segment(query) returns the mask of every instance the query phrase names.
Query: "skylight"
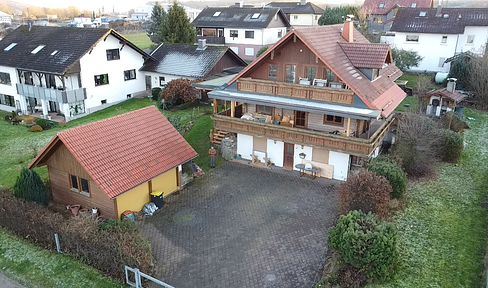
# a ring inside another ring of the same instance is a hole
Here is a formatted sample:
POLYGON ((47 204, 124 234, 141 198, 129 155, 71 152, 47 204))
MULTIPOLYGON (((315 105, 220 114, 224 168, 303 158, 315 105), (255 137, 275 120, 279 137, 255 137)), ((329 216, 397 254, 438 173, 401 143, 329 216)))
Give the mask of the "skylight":
POLYGON ((254 13, 251 18, 251 19, 255 19, 259 18, 260 14, 261 13, 254 13))
POLYGON ((11 43, 10 45, 5 48, 4 47, 4 51, 8 51, 15 47, 17 44, 18 43, 11 43))
POLYGON ((38 47, 34 49, 31 53, 33 54, 37 54, 39 51, 45 47, 45 45, 39 45, 38 47))
POLYGON ((426 12, 422 11, 419 13, 420 18, 421 17, 425 17, 426 16, 426 12))
POLYGON ((418 3, 412 3, 411 6, 411 8, 416 8, 417 4, 418 3))
POLYGON ((379 8, 384 8, 385 7, 385 3, 379 3, 379 7, 378 5, 379 8))
POLYGON ((218 11, 214 13, 213 16, 214 17, 218 17, 221 13, 222 12, 218 11))
POLYGON ((449 18, 449 14, 445 14, 444 13, 443 18, 449 18))
POLYGON ((56 55, 59 51, 58 50, 54 50, 50 55, 52 56, 56 55))

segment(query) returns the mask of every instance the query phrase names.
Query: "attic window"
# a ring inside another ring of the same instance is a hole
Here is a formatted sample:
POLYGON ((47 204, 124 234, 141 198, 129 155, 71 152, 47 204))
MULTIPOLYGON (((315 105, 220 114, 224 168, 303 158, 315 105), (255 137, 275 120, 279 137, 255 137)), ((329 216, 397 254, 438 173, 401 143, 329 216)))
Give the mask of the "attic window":
POLYGON ((54 50, 50 55, 52 56, 56 55, 59 51, 58 50, 54 50))
POLYGON ((425 11, 421 11, 419 14, 420 17, 425 17, 426 16, 426 12, 425 11))
POLYGON ((44 45, 39 45, 38 47, 31 51, 33 52, 30 53, 35 54, 36 54, 46 46, 44 45))
POLYGON ((417 7, 417 3, 412 3, 411 6, 411 8, 416 8, 417 7))
POLYGON ((10 45, 5 48, 4 47, 4 51, 8 51, 15 47, 17 44, 18 43, 11 43, 10 45))
POLYGON ((254 13, 251 18, 251 19, 255 19, 259 18, 260 14, 261 13, 254 13))
POLYGON ((379 8, 384 8, 385 7, 385 3, 379 3, 379 7, 378 5, 379 8))
POLYGON ((214 13, 213 16, 214 17, 218 17, 221 13, 222 12, 218 11, 214 13))

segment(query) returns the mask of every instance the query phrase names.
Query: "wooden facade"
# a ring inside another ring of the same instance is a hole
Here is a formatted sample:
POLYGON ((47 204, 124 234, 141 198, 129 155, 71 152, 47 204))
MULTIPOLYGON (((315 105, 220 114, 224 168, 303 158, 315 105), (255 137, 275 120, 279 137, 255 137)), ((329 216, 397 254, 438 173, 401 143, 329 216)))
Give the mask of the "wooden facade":
POLYGON ((246 64, 231 53, 231 52, 227 51, 221 58, 213 67, 207 74, 208 75, 213 75, 222 73, 224 69, 228 68, 242 66, 246 64))

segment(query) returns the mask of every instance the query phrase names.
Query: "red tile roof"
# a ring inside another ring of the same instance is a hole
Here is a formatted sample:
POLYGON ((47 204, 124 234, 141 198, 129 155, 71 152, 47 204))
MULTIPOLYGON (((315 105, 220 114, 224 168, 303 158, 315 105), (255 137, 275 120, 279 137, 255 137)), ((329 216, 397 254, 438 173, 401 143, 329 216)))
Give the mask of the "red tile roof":
POLYGON ((372 15, 385 15, 389 13, 391 9, 398 7, 426 8, 431 8, 433 4, 433 0, 365 0, 363 4, 362 9, 366 13, 372 15), (381 3, 383 3, 383 8, 379 8, 381 3), (415 7, 411 7, 413 3, 415 3, 415 7))
POLYGON ((388 44, 359 43, 352 43, 346 42, 344 43, 338 43, 344 52, 354 66, 360 68, 374 68, 379 69, 383 68, 384 63, 391 63, 391 55, 390 50, 388 44))
POLYGON ((27 168, 42 166, 45 161, 44 157, 49 157, 48 152, 57 141, 61 141, 95 182, 109 198, 114 198, 131 189, 197 156, 195 151, 154 105, 145 108, 96 122, 59 132, 32 162, 27 168))
POLYGON ((441 96, 449 99, 456 102, 457 103, 464 99, 465 97, 466 96, 456 91, 455 92, 451 92, 446 89, 447 88, 443 88, 441 89, 435 90, 426 94, 420 97, 423 98, 433 96, 441 96))

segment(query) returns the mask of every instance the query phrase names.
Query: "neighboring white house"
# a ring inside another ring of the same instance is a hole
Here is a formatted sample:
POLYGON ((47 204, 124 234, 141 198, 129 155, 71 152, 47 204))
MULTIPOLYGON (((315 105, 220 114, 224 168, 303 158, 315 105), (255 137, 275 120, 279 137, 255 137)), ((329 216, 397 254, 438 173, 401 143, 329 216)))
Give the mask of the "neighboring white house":
MULTIPOLYGON (((149 5, 145 4, 147 5, 141 5, 135 8, 134 7, 134 11, 130 16, 132 20, 140 21, 144 21, 148 20, 151 16, 154 5, 149 5)), ((181 6, 185 9, 186 14, 190 21, 193 21, 201 11, 201 10, 193 8, 186 6, 181 6)), ((161 4, 162 7, 168 12, 170 7, 171 9, 172 4, 161 4)))
POLYGON ((1 11, 0 12, 0 23, 2 23, 11 24, 12 22, 12 16, 8 14, 1 11))
POLYGON ((227 45, 231 49, 240 57, 245 60, 254 60, 258 51, 265 46, 269 46, 275 43, 285 35, 290 25, 284 14, 280 8, 253 8, 233 6, 231 7, 207 7, 201 12, 193 22, 197 30, 197 39, 205 39, 208 45, 227 45))
POLYGON ((17 110, 24 114, 36 112, 41 112, 44 117, 48 118, 49 113, 62 113, 68 121, 79 115, 93 112, 129 98, 134 94, 146 90, 144 75, 139 69, 147 59, 154 59, 138 48, 112 29, 88 28, 84 29, 67 27, 36 27, 32 29, 27 26, 20 26, 0 41, 0 109, 8 111, 17 110))
POLYGON ((450 64, 445 62, 446 59, 460 53, 469 51, 476 55, 483 55, 486 50, 486 45, 488 41, 488 9, 474 8, 439 8, 435 9, 423 9, 403 8, 399 9, 390 31, 394 32, 394 36, 382 37, 382 42, 387 43, 394 47, 416 51, 423 59, 419 66, 412 68, 411 71, 444 72, 448 72, 450 68, 450 64))
POLYGON ((281 8, 283 12, 286 16, 289 21, 291 26, 314 26, 318 25, 318 20, 321 16, 325 10, 310 2, 306 2, 306 0, 301 0, 301 2, 270 2, 265 6, 268 7, 281 8))

